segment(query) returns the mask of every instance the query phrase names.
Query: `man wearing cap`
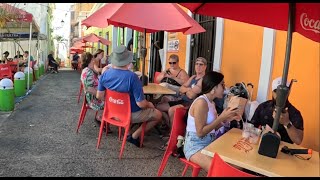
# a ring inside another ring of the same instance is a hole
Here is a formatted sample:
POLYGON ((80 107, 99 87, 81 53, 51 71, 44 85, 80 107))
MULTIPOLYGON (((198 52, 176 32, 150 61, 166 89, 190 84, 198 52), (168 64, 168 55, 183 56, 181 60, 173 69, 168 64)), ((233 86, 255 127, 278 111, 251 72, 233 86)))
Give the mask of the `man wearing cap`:
MULTIPOLYGON (((289 143, 294 143, 298 145, 302 143, 303 137, 303 119, 299 110, 297 110, 287 99, 285 107, 285 112, 280 115, 279 124, 277 132, 281 135, 281 140, 289 143)), ((256 127, 268 125, 270 127, 272 127, 275 116, 275 109, 276 101, 277 93, 276 95, 277 88, 281 83, 282 77, 279 77, 272 81, 272 99, 262 103, 258 106, 251 120, 252 124, 256 127)), ((287 82, 287 86, 289 86, 289 82, 287 82)))
POLYGON ((9 53, 10 52, 6 51, 2 54, 4 55, 2 60, 0 60, 0 65, 2 63, 6 64, 8 60, 9 53))
MULTIPOLYGON (((145 99, 142 84, 137 75, 133 72, 127 69, 128 67, 133 60, 133 53, 127 50, 126 46, 120 45, 122 46, 115 47, 113 52, 111 53, 110 57, 112 68, 106 71, 100 76, 97 94, 96 97, 101 100, 104 96, 104 90, 108 89, 119 92, 125 92, 129 93, 130 97, 131 113, 131 123, 136 123, 147 122, 146 128, 145 130, 146 132, 160 122, 161 122, 162 114, 159 110, 155 109, 154 105, 150 102, 145 99)), ((141 133, 142 127, 140 126, 136 131, 127 137, 127 141, 139 147, 140 147, 140 142, 139 137, 141 133)))

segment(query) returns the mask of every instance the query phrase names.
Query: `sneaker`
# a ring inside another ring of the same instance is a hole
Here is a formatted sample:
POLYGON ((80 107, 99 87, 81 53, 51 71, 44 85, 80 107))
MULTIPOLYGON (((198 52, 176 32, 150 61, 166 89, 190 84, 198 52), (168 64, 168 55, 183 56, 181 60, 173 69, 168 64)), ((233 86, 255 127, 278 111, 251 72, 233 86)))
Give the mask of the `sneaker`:
POLYGON ((128 135, 126 141, 131 143, 138 147, 140 147, 140 138, 135 139, 131 136, 133 135, 128 135))

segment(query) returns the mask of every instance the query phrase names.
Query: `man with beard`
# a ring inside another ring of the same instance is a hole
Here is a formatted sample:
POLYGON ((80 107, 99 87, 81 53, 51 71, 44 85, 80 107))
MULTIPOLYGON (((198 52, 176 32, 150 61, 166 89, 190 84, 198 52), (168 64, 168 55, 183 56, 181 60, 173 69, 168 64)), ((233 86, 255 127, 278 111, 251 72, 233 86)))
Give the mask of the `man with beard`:
MULTIPOLYGON (((294 143, 298 145, 302 143, 303 137, 303 119, 299 110, 298 110, 287 100, 284 110, 281 114, 279 121, 279 124, 277 132, 281 135, 281 140, 289 143, 294 143)), ((280 85, 282 77, 279 77, 272 81, 272 99, 262 103, 258 106, 251 120, 252 124, 256 127, 268 125, 268 126, 272 127, 273 123, 276 113, 275 111, 276 99, 277 94, 276 93, 278 85, 280 85)), ((287 87, 289 84, 287 81, 287 87)))

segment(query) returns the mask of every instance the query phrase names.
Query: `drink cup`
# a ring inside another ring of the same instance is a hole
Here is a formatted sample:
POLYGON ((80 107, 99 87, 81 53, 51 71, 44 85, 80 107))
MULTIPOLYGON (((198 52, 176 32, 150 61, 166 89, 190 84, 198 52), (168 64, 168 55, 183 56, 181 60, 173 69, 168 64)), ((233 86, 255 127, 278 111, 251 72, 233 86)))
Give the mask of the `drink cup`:
POLYGON ((258 142, 262 131, 258 128, 254 128, 252 129, 251 130, 249 140, 250 143, 253 144, 257 144, 258 142))
POLYGON ((253 124, 249 123, 243 123, 243 126, 242 137, 246 139, 249 139, 251 132, 252 128, 254 128, 253 124))

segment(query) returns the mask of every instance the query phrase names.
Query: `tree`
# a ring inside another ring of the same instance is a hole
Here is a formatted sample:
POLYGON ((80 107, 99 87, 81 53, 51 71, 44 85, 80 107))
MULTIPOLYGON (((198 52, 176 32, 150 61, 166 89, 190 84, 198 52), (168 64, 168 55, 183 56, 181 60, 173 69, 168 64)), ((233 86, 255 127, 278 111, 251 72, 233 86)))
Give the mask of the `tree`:
POLYGON ((58 59, 59 51, 59 45, 62 44, 64 48, 67 48, 66 42, 69 41, 63 37, 59 35, 56 35, 53 39, 57 41, 57 50, 56 59, 58 59))

